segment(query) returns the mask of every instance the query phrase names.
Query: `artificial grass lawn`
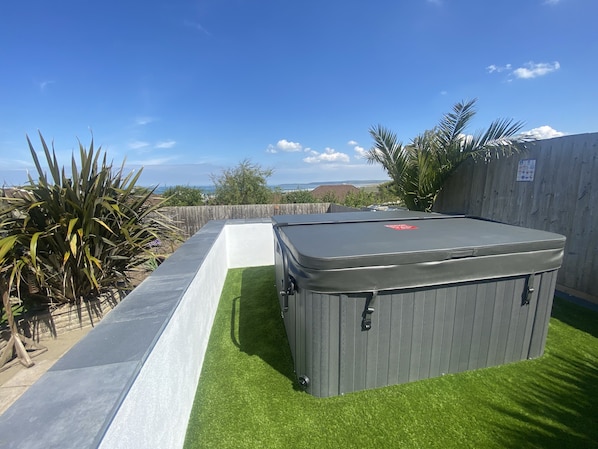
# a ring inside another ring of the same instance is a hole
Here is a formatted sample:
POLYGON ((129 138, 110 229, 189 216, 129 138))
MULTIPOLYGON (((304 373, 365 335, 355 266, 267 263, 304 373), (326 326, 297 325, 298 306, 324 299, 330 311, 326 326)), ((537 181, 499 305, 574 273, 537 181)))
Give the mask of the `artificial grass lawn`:
POLYGON ((598 314, 555 298, 545 355, 538 359, 329 398, 316 398, 300 390, 294 376, 292 360, 277 301, 273 266, 230 270, 223 290, 187 431, 185 448, 342 448, 346 447, 433 448, 598 448, 598 314))

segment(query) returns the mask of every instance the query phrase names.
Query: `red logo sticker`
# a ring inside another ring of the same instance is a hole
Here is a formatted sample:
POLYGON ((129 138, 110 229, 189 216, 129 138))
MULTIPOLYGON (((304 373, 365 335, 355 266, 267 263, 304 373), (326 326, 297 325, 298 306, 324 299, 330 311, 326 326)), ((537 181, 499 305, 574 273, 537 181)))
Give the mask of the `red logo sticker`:
POLYGON ((413 225, 403 224, 392 224, 390 225, 386 225, 384 226, 395 230, 414 230, 418 229, 418 227, 413 225))

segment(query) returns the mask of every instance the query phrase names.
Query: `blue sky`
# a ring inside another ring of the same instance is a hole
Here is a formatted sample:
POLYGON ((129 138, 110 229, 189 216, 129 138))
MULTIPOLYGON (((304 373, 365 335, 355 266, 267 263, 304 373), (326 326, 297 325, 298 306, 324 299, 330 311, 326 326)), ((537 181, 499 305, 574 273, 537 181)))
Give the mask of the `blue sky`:
POLYGON ((211 177, 247 158, 274 171, 270 184, 387 178, 379 166, 368 165, 360 155, 373 144, 367 129, 379 123, 395 131, 405 143, 437 122, 458 101, 478 98, 478 113, 471 131, 486 127, 493 119, 505 117, 525 121, 525 128, 545 137, 598 131, 598 26, 597 0, 404 0, 337 1, 231 0, 151 0, 143 1, 32 0, 3 2, 0 8, 0 182, 9 185, 24 183, 32 164, 25 137, 29 135, 39 151, 38 130, 54 144, 60 164, 68 165, 79 140, 88 146, 91 134, 117 166, 126 158, 127 171, 143 168, 142 185, 211 185, 211 177))

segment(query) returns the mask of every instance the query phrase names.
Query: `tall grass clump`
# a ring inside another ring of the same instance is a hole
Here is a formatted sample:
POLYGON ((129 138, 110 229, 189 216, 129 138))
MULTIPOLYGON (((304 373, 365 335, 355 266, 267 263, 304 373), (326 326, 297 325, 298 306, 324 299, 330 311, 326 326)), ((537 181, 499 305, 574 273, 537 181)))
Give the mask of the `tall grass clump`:
POLYGON ((128 271, 154 257, 150 248, 153 241, 178 237, 178 231, 165 216, 159 213, 160 203, 149 201, 154 190, 136 186, 141 172, 124 174, 124 163, 115 171, 100 148, 94 148, 93 138, 88 148, 79 143, 79 161, 72 155, 70 173, 59 166, 53 146, 51 152, 40 132, 40 138, 48 169, 48 177, 28 136, 27 140, 38 176, 37 182, 30 174, 28 184, 9 196, 2 197, 0 212, 0 275, 7 289, 15 288, 22 294, 35 293, 35 297, 53 303, 76 303, 99 294, 118 285, 126 288, 130 282, 128 271))

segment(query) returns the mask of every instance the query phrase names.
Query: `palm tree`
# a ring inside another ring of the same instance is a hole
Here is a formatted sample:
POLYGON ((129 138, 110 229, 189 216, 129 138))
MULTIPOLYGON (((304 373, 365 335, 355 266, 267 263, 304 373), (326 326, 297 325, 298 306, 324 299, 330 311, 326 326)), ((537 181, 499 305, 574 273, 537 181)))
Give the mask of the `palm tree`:
POLYGON ((374 145, 368 152, 366 157, 369 163, 378 163, 382 165, 392 180, 396 193, 410 210, 430 211, 438 194, 446 181, 462 163, 469 159, 488 161, 495 158, 506 157, 521 151, 530 139, 517 134, 523 128, 523 123, 509 119, 498 119, 492 122, 486 130, 472 135, 464 133, 475 114, 475 100, 454 104, 452 112, 445 114, 437 126, 415 137, 410 144, 404 145, 397 138, 396 134, 382 126, 372 127, 369 131, 374 141, 374 145))

